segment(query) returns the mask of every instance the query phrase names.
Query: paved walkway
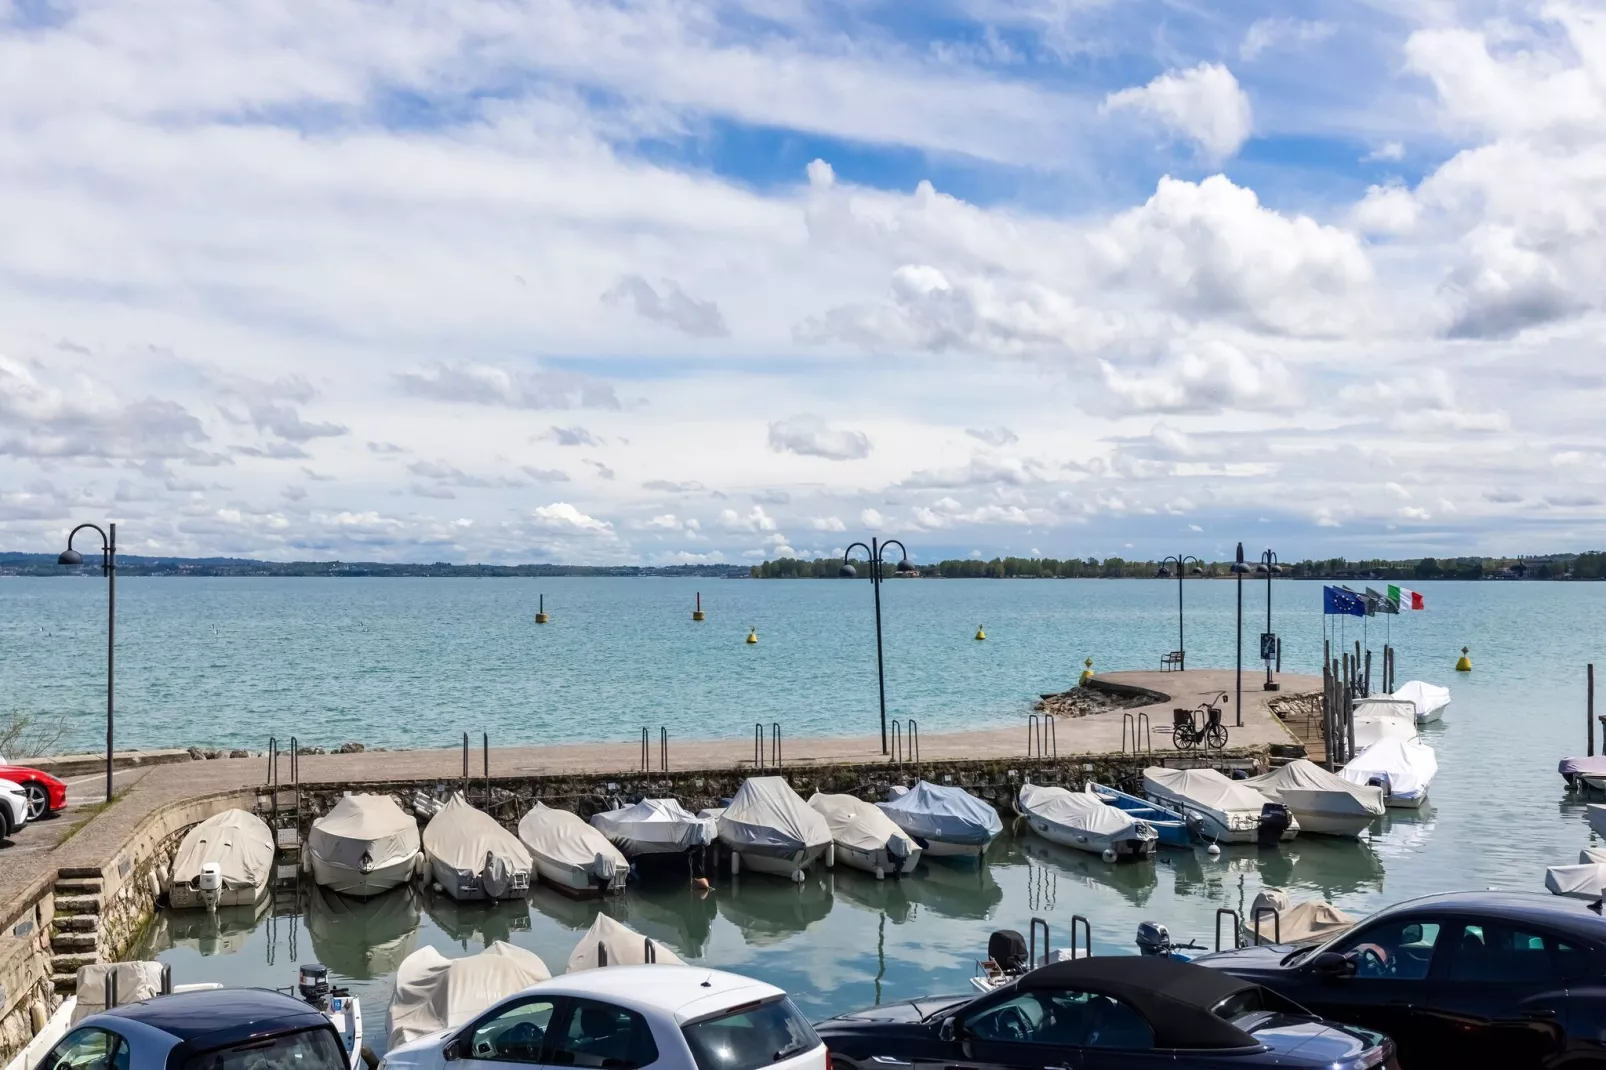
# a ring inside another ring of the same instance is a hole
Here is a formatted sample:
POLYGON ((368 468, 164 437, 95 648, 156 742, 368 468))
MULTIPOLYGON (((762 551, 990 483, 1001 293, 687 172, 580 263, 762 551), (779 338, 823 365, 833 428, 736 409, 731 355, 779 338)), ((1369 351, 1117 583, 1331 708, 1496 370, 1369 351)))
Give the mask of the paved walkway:
MULTIPOLYGON (((14 898, 36 883, 44 872, 72 866, 95 865, 112 856, 152 811, 184 799, 257 787, 265 782, 265 758, 210 760, 129 770, 118 774, 118 800, 65 841, 59 841, 75 823, 72 812, 25 829, 15 846, 0 848, 0 917, 5 917, 14 898)), ((376 783, 462 777, 462 751, 457 749, 302 756, 299 775, 304 784, 376 783)), ((627 773, 640 769, 640 741, 492 749, 490 757, 491 776, 627 773)), ((1170 697, 1142 709, 1150 715, 1155 752, 1170 752, 1171 708, 1195 706, 1219 692, 1233 692, 1234 670, 1191 670, 1167 673, 1147 671, 1101 674, 1099 679, 1155 691, 1170 697)), ((983 760, 1025 756, 1028 747, 1026 723, 974 731, 926 735, 919 740, 922 760, 983 760)), ((845 737, 782 739, 784 766, 883 762, 878 735, 845 737)), ((1258 691, 1258 676, 1246 674, 1242 728, 1230 705, 1222 709, 1232 748, 1293 741, 1289 733, 1265 706, 1276 694, 1258 691)), ((1100 713, 1056 722, 1057 752, 1061 755, 1108 753, 1121 751, 1123 712, 1100 713)), ((753 748, 751 740, 668 741, 670 770, 729 768, 752 764, 753 748)), ((1320 690, 1320 678, 1282 674, 1283 693, 1320 690)), ((72 800, 74 808, 98 801, 104 790, 99 776, 74 785, 85 798, 72 800)), ((482 753, 470 751, 470 774, 482 776, 482 753)), ((652 741, 652 764, 658 766, 657 740, 652 741)), ((281 777, 288 777, 288 761, 281 759, 281 777)))

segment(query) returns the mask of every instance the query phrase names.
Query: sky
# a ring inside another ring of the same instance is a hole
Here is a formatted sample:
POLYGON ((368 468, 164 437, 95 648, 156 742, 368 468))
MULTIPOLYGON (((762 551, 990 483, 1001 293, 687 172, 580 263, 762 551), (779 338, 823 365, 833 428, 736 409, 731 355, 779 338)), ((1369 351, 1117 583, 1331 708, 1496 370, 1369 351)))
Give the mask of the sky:
POLYGON ((1296 558, 1538 553, 1599 547, 1605 514, 1606 10, 1600 4, 1463 0, 1234 0, 888 0, 456 0, 452 3, 0 0, 0 549, 54 551, 75 522, 116 520, 125 553, 352 560, 678 564, 831 555, 869 535, 901 538, 915 558, 1014 555, 1225 558, 1236 541, 1296 558))

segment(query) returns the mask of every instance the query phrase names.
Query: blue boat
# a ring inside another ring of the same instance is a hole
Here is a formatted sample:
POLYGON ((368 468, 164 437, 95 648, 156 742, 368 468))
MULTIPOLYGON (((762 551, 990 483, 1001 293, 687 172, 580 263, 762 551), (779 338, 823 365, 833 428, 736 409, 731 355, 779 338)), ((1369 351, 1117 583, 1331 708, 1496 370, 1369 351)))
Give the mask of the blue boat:
POLYGON ((1150 824, 1158 832, 1158 843, 1163 846, 1190 848, 1199 838, 1198 821, 1191 821, 1182 814, 1149 801, 1090 781, 1087 785, 1087 790, 1099 796, 1102 801, 1150 824))

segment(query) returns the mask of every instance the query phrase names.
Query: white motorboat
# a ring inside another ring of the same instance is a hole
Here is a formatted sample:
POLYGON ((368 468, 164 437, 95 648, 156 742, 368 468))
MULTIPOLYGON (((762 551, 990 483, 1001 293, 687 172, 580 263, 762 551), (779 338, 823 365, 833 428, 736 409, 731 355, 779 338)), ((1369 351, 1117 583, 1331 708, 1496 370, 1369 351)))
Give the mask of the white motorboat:
POLYGON ((1297 759, 1271 772, 1243 781, 1272 801, 1286 805, 1304 833, 1351 837, 1357 837, 1386 812, 1382 788, 1371 785, 1357 785, 1305 759, 1297 759))
POLYGON ((1416 680, 1412 680, 1403 685, 1386 697, 1412 703, 1414 719, 1418 725, 1439 721, 1450 702, 1450 692, 1448 688, 1416 680))
POLYGON ((670 855, 685 855, 713 844, 717 836, 716 822, 690 813, 676 799, 644 799, 633 805, 597 814, 591 818, 591 824, 611 842, 633 863, 643 858, 670 855))
POLYGON ((1559 896, 1595 901, 1606 897, 1606 848, 1587 848, 1581 851, 1578 864, 1550 867, 1546 870, 1545 885, 1551 893, 1559 896))
POLYGON ((655 964, 684 965, 683 961, 668 947, 639 933, 604 913, 599 912, 591 926, 576 945, 567 963, 566 972, 570 973, 609 966, 655 964))
POLYGON ((533 857, 536 871, 541 878, 561 891, 575 896, 611 894, 623 891, 629 871, 629 861, 603 834, 572 812, 550 808, 539 802, 519 821, 518 837, 533 857))
POLYGON ((731 871, 734 875, 744 868, 803 882, 805 870, 823 855, 830 866, 832 839, 828 822, 797 795, 783 777, 757 777, 746 780, 728 805, 714 814, 720 842, 731 852, 731 871))
POLYGON ((433 947, 423 947, 403 961, 397 971, 387 1022, 388 1047, 393 1048, 432 1033, 463 1025, 497 1001, 551 977, 550 971, 534 952, 497 940, 479 954, 450 960, 433 947))
POLYGON ((1593 756, 1564 758, 1559 762, 1558 771, 1571 789, 1588 788, 1598 792, 1606 792, 1606 754, 1593 756))
POLYGON ((273 833, 263 821, 244 810, 230 808, 199 823, 185 835, 175 855, 168 889, 170 906, 177 909, 251 906, 266 895, 273 874, 275 849, 273 833))
POLYGON ((893 787, 890 801, 877 804, 879 808, 918 843, 929 857, 955 856, 982 857, 989 844, 1002 832, 1002 823, 996 810, 989 804, 959 787, 938 785, 920 779, 912 788, 893 787))
POLYGON ((1399 738, 1414 739, 1419 735, 1413 701, 1390 698, 1365 698, 1356 702, 1353 709, 1354 739, 1357 753, 1381 738, 1399 738))
POLYGON ((1016 806, 1033 832, 1054 843, 1100 855, 1109 860, 1152 857, 1158 844, 1158 832, 1148 823, 1104 802, 1100 796, 1088 791, 1074 792, 1061 787, 1032 785, 1024 782, 1016 796, 1016 806))
POLYGON ((836 861, 873 874, 879 880, 888 874, 903 875, 913 872, 922 853, 921 846, 875 805, 851 795, 815 793, 808 804, 826 819, 833 841, 836 861))
POLYGON ((367 898, 408 882, 420 865, 421 839, 416 818, 404 812, 389 795, 354 794, 343 797, 330 812, 312 823, 306 844, 306 862, 316 883, 341 894, 367 898))
POLYGON ((1200 821, 1202 837, 1208 842, 1229 843, 1259 843, 1267 846, 1296 837, 1301 827, 1284 804, 1270 802, 1259 792, 1212 769, 1171 769, 1163 767, 1147 767, 1144 772, 1145 792, 1151 800, 1200 821))
POLYGON ((1272 943, 1282 946, 1304 946, 1323 942, 1351 928, 1359 919, 1321 900, 1307 900, 1292 904, 1286 891, 1267 887, 1254 899, 1249 916, 1242 922, 1246 938, 1256 943, 1272 943))
POLYGON ((432 878, 452 898, 462 900, 519 898, 529 889, 534 860, 519 838, 501 827, 494 819, 469 805, 460 793, 454 793, 447 803, 431 818, 422 835, 422 844, 432 878))
POLYGON ((1346 764, 1339 775, 1352 784, 1377 786, 1383 789, 1385 806, 1395 808, 1420 808, 1427 799, 1430 784, 1437 772, 1436 755, 1431 747, 1415 738, 1384 737, 1369 745, 1346 764))

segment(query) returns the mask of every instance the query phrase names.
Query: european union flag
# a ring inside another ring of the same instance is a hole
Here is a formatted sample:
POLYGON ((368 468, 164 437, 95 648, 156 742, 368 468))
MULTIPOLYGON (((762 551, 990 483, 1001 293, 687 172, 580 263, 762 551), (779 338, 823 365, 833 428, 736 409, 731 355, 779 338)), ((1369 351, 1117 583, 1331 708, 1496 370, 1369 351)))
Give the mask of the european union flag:
POLYGON ((1355 593, 1335 587, 1329 586, 1323 588, 1324 602, 1324 615, 1351 615, 1364 618, 1367 614, 1364 599, 1355 593))

